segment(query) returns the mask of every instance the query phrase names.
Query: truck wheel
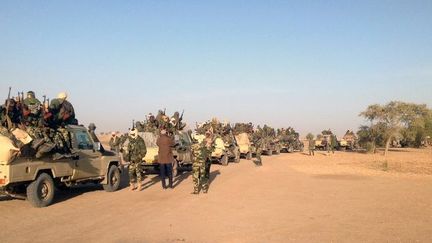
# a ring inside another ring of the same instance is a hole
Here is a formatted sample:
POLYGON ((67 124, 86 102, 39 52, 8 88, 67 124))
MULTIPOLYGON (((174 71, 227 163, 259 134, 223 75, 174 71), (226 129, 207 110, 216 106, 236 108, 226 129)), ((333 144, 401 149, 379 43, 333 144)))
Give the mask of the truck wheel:
POLYGON ((273 152, 272 150, 268 150, 267 153, 268 156, 272 156, 273 152))
POLYGON ((228 157, 226 154, 222 156, 221 160, 220 160, 222 165, 227 166, 228 164, 228 157))
POLYGON ((116 165, 112 165, 109 169, 107 176, 107 184, 104 184, 103 187, 105 191, 110 192, 112 192, 117 191, 120 185, 121 176, 117 166, 116 165))
POLYGON ((51 176, 45 173, 41 173, 37 178, 37 179, 27 186, 26 192, 27 194, 27 199, 30 203, 32 206, 37 207, 39 208, 48 206, 52 203, 55 193, 55 188, 53 180, 51 176))
POLYGON ((247 161, 248 160, 251 160, 252 158, 252 152, 248 152, 246 156, 247 161))

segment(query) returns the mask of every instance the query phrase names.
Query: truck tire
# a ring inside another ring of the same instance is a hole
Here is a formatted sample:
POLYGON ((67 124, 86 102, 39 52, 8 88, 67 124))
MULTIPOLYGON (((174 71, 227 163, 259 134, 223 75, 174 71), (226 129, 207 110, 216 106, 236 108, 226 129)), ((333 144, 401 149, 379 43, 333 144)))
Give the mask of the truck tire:
POLYGON ((227 156, 226 154, 222 156, 220 161, 222 165, 227 166, 228 164, 228 154, 227 156))
POLYGON ((112 192, 117 191, 120 185, 121 177, 120 173, 117 166, 116 165, 112 165, 109 169, 107 175, 107 184, 104 184, 103 186, 104 190, 108 192, 112 192))
POLYGON ((249 160, 253 159, 252 158, 252 152, 248 152, 246 155, 246 159, 249 160))
POLYGON ((269 156, 272 156, 273 152, 270 148, 267 152, 268 157, 269 156))
POLYGON ((53 201, 55 193, 55 189, 54 182, 51 176, 45 173, 41 173, 33 182, 28 185, 26 190, 27 198, 31 205, 39 208, 49 206, 53 201))

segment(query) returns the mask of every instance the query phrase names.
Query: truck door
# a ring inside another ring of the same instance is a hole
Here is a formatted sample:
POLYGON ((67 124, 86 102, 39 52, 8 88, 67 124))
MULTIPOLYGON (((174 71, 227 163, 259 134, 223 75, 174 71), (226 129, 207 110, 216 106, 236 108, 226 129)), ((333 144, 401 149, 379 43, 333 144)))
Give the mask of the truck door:
POLYGON ((75 159, 73 180, 82 179, 100 176, 101 170, 101 153, 94 148, 94 143, 91 138, 88 132, 84 129, 80 130, 75 130, 73 133, 73 146, 77 152, 77 156, 75 159))

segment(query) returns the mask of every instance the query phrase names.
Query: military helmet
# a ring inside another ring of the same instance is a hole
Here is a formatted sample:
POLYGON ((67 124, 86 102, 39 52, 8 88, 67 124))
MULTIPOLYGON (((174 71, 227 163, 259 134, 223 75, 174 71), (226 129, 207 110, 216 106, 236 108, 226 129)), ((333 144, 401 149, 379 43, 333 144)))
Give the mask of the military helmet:
POLYGON ((28 98, 33 98, 34 100, 35 96, 35 93, 32 91, 28 91, 26 95, 27 95, 28 98))
POLYGON ((88 127, 90 131, 91 130, 95 130, 96 128, 95 124, 94 123, 90 123, 88 127))

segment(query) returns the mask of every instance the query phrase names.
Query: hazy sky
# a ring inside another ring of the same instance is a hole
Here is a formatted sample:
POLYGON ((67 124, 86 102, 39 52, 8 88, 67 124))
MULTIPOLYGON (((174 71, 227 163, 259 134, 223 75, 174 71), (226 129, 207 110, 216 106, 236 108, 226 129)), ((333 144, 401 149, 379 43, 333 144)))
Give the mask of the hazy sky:
POLYGON ((216 117, 234 122, 247 121, 279 127, 292 126, 303 133, 311 132, 315 134, 324 129, 330 128, 340 134, 349 129, 357 129, 364 121, 357 115, 370 104, 399 100, 428 104, 432 108, 432 1, 262 1, 143 1, 0 1, 0 98, 6 98, 8 86, 13 86, 13 92, 32 90, 40 97, 44 94, 54 98, 60 90, 68 92, 80 122, 86 125, 91 122, 97 123, 98 131, 124 130, 130 127, 131 119, 142 120, 146 114, 166 107, 168 112, 185 109, 185 119, 190 124, 216 117))

